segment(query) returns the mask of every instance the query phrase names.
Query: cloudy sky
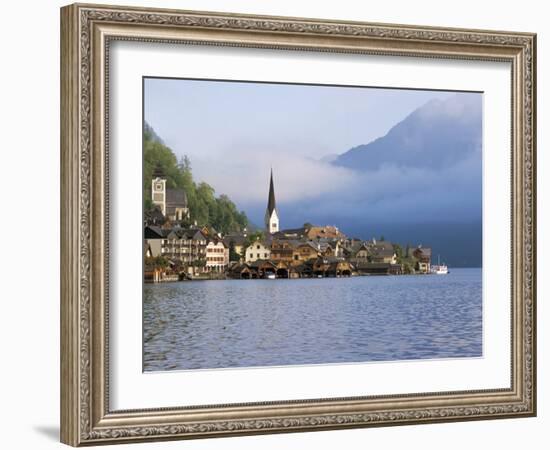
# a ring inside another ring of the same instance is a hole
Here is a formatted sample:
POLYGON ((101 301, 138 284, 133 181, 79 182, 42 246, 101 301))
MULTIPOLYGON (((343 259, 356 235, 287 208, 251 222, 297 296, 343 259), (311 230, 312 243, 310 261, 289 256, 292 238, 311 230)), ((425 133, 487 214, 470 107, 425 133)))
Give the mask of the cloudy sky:
POLYGON ((145 82, 145 119, 177 155, 187 154, 191 159, 196 179, 209 182, 218 192, 227 194, 242 206, 266 199, 268 170, 273 167, 277 182, 277 196, 281 203, 316 196, 319 191, 333 190, 335 183, 348 184, 353 173, 344 169, 336 169, 322 159, 344 152, 357 145, 365 144, 384 134, 394 125, 415 109, 434 98, 444 98, 453 94, 447 92, 354 88, 162 79, 147 78, 145 82))
MULTIPOLYGON (((449 116, 451 121, 471 121, 475 130, 481 130, 480 116, 472 114, 470 97, 476 99, 473 107, 480 110, 480 94, 458 94, 453 92, 355 87, 341 87, 146 78, 144 82, 144 118, 176 155, 189 155, 196 181, 207 181, 220 194, 225 193, 258 225, 262 225, 267 199, 269 170, 273 168, 277 201, 282 227, 300 226, 305 222, 337 224, 349 233, 365 238, 386 233, 396 240, 417 242, 422 233, 411 233, 411 225, 428 223, 432 228, 443 222, 451 228, 464 224, 474 229, 477 238, 481 233, 481 143, 478 151, 464 152, 443 148, 437 153, 453 157, 426 161, 426 165, 400 163, 401 156, 382 149, 379 154, 388 154, 388 161, 378 159, 376 165, 368 168, 333 163, 335 156, 383 137, 397 124, 422 107, 421 126, 435 122, 428 115, 449 116)), ((416 135, 401 126, 400 139, 409 141, 416 135)))

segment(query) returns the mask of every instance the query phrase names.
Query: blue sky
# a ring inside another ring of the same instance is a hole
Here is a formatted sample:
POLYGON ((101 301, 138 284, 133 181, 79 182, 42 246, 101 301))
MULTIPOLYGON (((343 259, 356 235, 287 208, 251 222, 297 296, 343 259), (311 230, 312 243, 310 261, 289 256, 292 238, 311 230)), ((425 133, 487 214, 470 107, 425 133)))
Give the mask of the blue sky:
POLYGON ((271 143, 271 147, 280 147, 279 151, 289 151, 314 158, 319 158, 328 154, 340 153, 354 146, 366 143, 384 134, 395 124, 416 108, 435 98, 447 98, 453 93, 433 91, 295 85, 146 78, 145 83, 145 118, 176 153, 202 158, 208 155, 224 156, 227 149, 234 148, 232 144, 253 145, 271 143))

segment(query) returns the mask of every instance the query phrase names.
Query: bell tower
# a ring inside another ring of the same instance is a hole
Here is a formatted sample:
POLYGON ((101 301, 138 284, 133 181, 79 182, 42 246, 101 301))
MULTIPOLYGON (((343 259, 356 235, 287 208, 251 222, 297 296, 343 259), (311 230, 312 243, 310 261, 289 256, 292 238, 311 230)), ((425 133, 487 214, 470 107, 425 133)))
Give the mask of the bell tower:
POLYGON ((163 215, 166 215, 166 180, 164 172, 158 163, 153 172, 152 177, 152 187, 151 196, 153 204, 159 206, 163 215))
POLYGON ((264 220, 267 233, 271 234, 275 233, 279 231, 279 218, 276 206, 274 189, 273 176, 273 172, 271 169, 270 180, 270 184, 268 198, 268 202, 267 206, 264 220))

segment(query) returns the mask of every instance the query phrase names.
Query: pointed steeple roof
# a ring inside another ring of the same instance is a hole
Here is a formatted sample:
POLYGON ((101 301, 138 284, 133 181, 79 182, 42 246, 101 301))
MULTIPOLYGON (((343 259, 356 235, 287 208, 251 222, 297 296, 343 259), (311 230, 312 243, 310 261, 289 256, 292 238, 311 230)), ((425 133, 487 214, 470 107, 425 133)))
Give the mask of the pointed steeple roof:
POLYGON ((152 174, 153 176, 153 178, 164 178, 165 176, 164 171, 160 163, 160 162, 157 161, 156 167, 154 169, 152 174))
POLYGON ((271 168, 270 183, 269 193, 268 200, 267 211, 269 215, 270 216, 276 208, 275 195, 274 191, 273 176, 273 172, 271 168))

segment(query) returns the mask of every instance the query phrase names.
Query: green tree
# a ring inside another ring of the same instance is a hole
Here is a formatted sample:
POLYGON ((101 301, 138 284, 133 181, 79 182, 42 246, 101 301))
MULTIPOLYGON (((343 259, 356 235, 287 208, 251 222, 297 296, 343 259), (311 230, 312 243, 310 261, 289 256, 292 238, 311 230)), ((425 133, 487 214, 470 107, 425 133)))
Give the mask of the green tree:
POLYGON ((239 261, 241 257, 235 248, 235 243, 232 239, 229 243, 229 260, 232 261, 239 261))
POLYGON ((150 197, 150 191, 149 193, 149 197, 145 197, 144 195, 144 210, 147 211, 152 210, 154 207, 154 205, 151 198, 150 197))
POLYGON ((414 269, 414 265, 409 261, 405 261, 403 264, 403 273, 408 274, 414 274, 415 270, 414 269))
POLYGON ((394 243, 393 246, 393 248, 397 258, 397 262, 400 263, 403 259, 403 250, 400 244, 394 243))
POLYGON ((164 268, 168 266, 168 262, 167 259, 161 256, 156 256, 158 257, 150 257, 145 259, 145 264, 148 265, 158 268, 164 268))
POLYGON ((191 264, 193 267, 197 267, 202 268, 206 266, 206 260, 202 258, 194 260, 191 264))
POLYGON ((248 226, 248 218, 243 211, 238 211, 234 203, 225 195, 216 196, 214 189, 205 182, 197 183, 193 180, 191 161, 185 154, 178 160, 170 148, 166 146, 149 125, 145 124, 144 130, 143 169, 143 191, 144 207, 146 211, 153 207, 151 196, 151 185, 152 175, 157 166, 161 168, 166 178, 167 188, 176 188, 185 190, 189 209, 189 218, 181 222, 183 226, 189 226, 195 223, 199 226, 213 227, 217 231, 225 234, 232 231, 241 231, 248 226))

